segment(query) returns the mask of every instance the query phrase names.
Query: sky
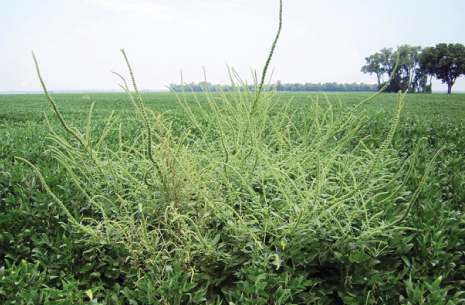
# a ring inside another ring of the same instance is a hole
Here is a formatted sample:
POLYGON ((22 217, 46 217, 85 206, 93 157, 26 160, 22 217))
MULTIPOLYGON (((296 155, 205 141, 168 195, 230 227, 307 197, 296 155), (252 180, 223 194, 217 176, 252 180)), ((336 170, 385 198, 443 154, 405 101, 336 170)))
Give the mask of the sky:
MULTIPOLYGON (((34 0, 0 0, 0 92, 11 91, 31 92, 41 90, 31 53, 33 50, 39 62, 41 74, 49 90, 120 90, 118 77, 110 72, 115 71, 129 79, 129 73, 120 49, 124 48, 129 59, 139 89, 162 90, 172 83, 181 84, 181 74, 185 83, 204 81, 204 72, 208 82, 215 84, 230 84, 228 67, 234 68, 243 79, 251 83, 253 70, 259 78, 278 28, 279 0, 34 0)), ((270 63, 271 82, 296 83, 377 83, 376 76, 360 72, 366 57, 386 47, 394 48, 404 44, 426 47, 442 43, 465 43, 465 0, 395 0, 385 1, 361 0, 283 0, 283 23, 281 35, 270 63)), ((459 77, 451 91, 465 91, 465 77, 459 77)), ((433 79, 433 92, 447 90, 447 85, 433 79)))

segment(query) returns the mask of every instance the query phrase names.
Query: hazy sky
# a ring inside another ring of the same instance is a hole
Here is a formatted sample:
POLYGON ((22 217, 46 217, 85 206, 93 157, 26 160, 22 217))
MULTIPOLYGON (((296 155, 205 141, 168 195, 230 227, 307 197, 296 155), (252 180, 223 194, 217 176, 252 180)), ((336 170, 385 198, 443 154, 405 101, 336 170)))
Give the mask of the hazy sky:
MULTIPOLYGON (((118 90, 118 78, 110 72, 115 71, 128 75, 120 48, 124 48, 132 65, 139 89, 162 89, 171 83, 180 83, 180 70, 187 83, 203 81, 203 66, 206 71, 208 81, 212 83, 229 84, 227 65, 235 68, 243 78, 251 80, 251 67, 260 74, 277 29, 279 0, 15 0, 0 0, 0 91, 32 91, 41 89, 35 70, 31 54, 33 49, 39 62, 42 74, 49 90, 118 90)), ((394 48, 403 44, 433 46, 439 43, 465 43, 465 0, 392 0, 388 1, 368 0, 284 0, 283 25, 280 39, 270 66, 274 70, 273 81, 322 83, 329 82, 350 83, 355 82, 376 83, 376 75, 365 75, 359 71, 365 63, 364 58, 386 47, 394 48)), ((453 91, 465 91, 465 76, 456 81, 453 91)), ((433 91, 448 89, 437 80, 433 85, 433 91)))

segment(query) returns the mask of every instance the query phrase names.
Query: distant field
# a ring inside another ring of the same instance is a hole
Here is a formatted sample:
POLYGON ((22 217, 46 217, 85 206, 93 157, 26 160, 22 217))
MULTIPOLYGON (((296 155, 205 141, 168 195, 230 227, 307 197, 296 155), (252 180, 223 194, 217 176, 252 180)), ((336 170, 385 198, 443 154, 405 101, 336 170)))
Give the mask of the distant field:
MULTIPOLYGON (((0 153, 1 158, 8 158, 13 155, 34 158, 41 154, 45 146, 44 139, 48 131, 44 119, 44 112, 52 119, 52 123, 58 124, 58 121, 54 118, 52 108, 44 95, 31 95, 0 95, 0 138, 2 142, 0 153)), ((445 132, 449 125, 452 130, 463 128, 465 113, 465 94, 414 94, 406 96, 406 103, 402 113, 402 121, 406 126, 400 126, 400 131, 414 123, 416 132, 424 136, 434 137, 436 133, 445 132)), ((54 94, 53 96, 66 119, 70 121, 76 127, 84 127, 91 104, 95 103, 93 115, 95 120, 103 122, 112 111, 121 118, 125 128, 129 132, 134 126, 133 108, 130 101, 125 93, 95 93, 91 94, 54 94)), ((334 107, 338 107, 338 97, 341 101, 343 108, 355 106, 359 102, 371 95, 371 93, 340 93, 295 92, 282 94, 278 101, 285 102, 292 98, 291 108, 307 108, 310 104, 309 97, 318 98, 321 102, 325 102, 327 97, 334 107)), ((388 122, 394 111, 397 98, 396 94, 384 94, 364 106, 370 118, 365 126, 367 133, 377 133, 385 128, 384 123, 388 122)), ((182 120, 183 112, 174 94, 170 93, 142 93, 146 105, 156 113, 163 113, 169 111, 167 118, 173 117, 177 120, 182 120)), ((187 94, 188 98, 193 101, 193 94, 187 94)))
MULTIPOLYGON (((344 295, 344 280, 337 280, 337 272, 324 265, 323 253, 319 255, 321 265, 312 265, 309 270, 299 271, 299 276, 313 275, 322 281, 308 282, 302 290, 305 295, 322 290, 318 297, 328 296, 328 300, 320 304, 360 304, 377 293, 375 303, 384 301, 380 291, 398 300, 401 294, 417 305, 422 300, 429 300, 433 304, 440 304, 434 293, 442 294, 444 300, 456 301, 455 293, 465 290, 465 243, 465 219, 463 215, 465 198, 465 94, 412 94, 406 96, 406 102, 391 146, 401 161, 411 155, 419 139, 426 136, 428 140, 421 146, 418 160, 413 173, 406 186, 407 191, 414 192, 429 161, 439 148, 446 147, 435 163, 434 168, 405 225, 415 229, 384 236, 390 248, 388 256, 375 258, 382 262, 376 272, 380 277, 369 274, 364 279, 353 277, 353 294, 344 295), (324 278, 326 270, 334 271, 335 277, 324 278), (355 295, 373 291, 361 301, 355 295), (441 285, 433 289, 433 284, 441 276, 441 285), (424 297, 415 301, 414 290, 424 297)), ((52 189, 69 204, 69 208, 74 215, 87 212, 90 207, 79 205, 83 198, 63 168, 45 152, 50 141, 46 139, 48 131, 43 112, 47 115, 53 127, 64 135, 60 123, 53 113, 51 106, 44 95, 0 95, 0 268, 8 269, 10 263, 20 264, 22 259, 32 264, 40 263, 39 271, 46 277, 48 286, 66 290, 61 280, 79 282, 73 289, 73 297, 85 299, 86 295, 77 295, 78 290, 94 289, 101 299, 112 296, 123 303, 132 298, 142 300, 141 295, 128 297, 123 291, 125 285, 130 289, 136 289, 128 284, 135 275, 123 261, 104 260, 105 255, 119 257, 109 250, 86 249, 86 245, 71 233, 64 213, 53 204, 53 200, 40 185, 34 172, 28 166, 14 162, 13 155, 29 160, 39 168, 52 189)), ((133 106, 125 93, 94 93, 90 94, 52 94, 68 125, 85 131, 90 105, 94 103, 92 130, 98 133, 105 125, 105 120, 113 110, 122 125, 122 138, 132 140, 143 128, 141 122, 135 118, 133 106)), ((371 149, 375 151, 387 134, 397 103, 397 94, 382 94, 362 107, 367 111, 357 135, 371 149)), ((278 103, 283 103, 292 98, 289 111, 307 112, 311 118, 310 98, 318 99, 323 108, 327 108, 328 99, 338 117, 372 93, 341 93, 291 92, 277 95, 278 103)), ((189 124, 185 113, 173 93, 142 93, 146 107, 172 121, 172 131, 181 133, 189 124)), ((225 283, 227 290, 213 284, 208 289, 213 294, 205 297, 210 301, 236 287, 229 278, 225 283)), ((201 286, 220 275, 207 272, 208 266, 202 266, 205 277, 199 280, 201 286)), ((195 96, 189 92, 186 96, 194 114, 201 109, 195 104, 195 96)), ((118 140, 118 125, 109 132, 109 145, 118 140)), ((1 281, 2 269, 0 269, 0 291, 10 284, 1 281)), ((200 93, 199 100, 201 105, 207 105, 200 93)), ((293 253, 282 262, 290 262, 293 253)))

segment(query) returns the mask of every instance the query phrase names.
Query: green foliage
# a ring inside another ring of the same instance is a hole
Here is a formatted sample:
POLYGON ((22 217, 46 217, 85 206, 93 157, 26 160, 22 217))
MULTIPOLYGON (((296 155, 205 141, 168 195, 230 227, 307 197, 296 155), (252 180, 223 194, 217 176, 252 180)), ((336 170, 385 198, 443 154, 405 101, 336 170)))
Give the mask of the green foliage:
POLYGON ((444 83, 448 83, 448 93, 451 93, 451 89, 458 77, 465 75, 465 46, 459 43, 453 44, 440 43, 433 47, 425 48, 420 57, 420 64, 422 69, 428 74, 433 75, 444 83))
POLYGON ((10 300, 17 299, 17 301, 22 300, 31 300, 36 304, 40 302, 40 297, 37 292, 31 296, 26 291, 37 291, 41 286, 46 274, 38 272, 38 264, 32 267, 25 261, 22 261, 19 266, 13 265, 6 259, 7 269, 4 267, 0 267, 0 282, 2 289, 0 289, 0 294, 3 300, 10 300))
MULTIPOLYGON (((92 136, 92 104, 84 134, 66 123, 55 102, 42 84, 58 118, 70 138, 66 139, 51 127, 49 151, 67 172, 89 209, 89 216, 73 215, 63 201, 51 189, 36 167, 21 157, 16 159, 28 164, 38 174, 41 184, 65 214, 70 224, 81 233, 84 240, 94 249, 109 247, 116 251, 120 249, 143 282, 138 283, 139 291, 124 296, 152 303, 159 297, 170 303, 181 303, 204 296, 200 292, 208 289, 211 282, 230 302, 249 303, 284 303, 290 298, 297 301, 325 299, 322 293, 306 291, 317 273, 308 268, 309 264, 316 263, 338 278, 337 295, 346 302, 360 302, 353 298, 366 275, 373 274, 373 268, 388 251, 384 245, 406 219, 422 189, 437 154, 433 157, 408 204, 398 205, 398 196, 404 192, 405 184, 412 174, 419 145, 402 164, 398 172, 392 167, 400 161, 388 147, 394 137, 405 95, 399 94, 396 113, 384 139, 377 150, 370 150, 362 140, 351 146, 361 126, 363 113, 356 110, 375 96, 370 97, 342 115, 334 112, 330 103, 323 107, 318 100, 311 100, 310 111, 288 111, 289 103, 279 104, 274 99, 275 91, 235 91, 230 94, 220 92, 218 99, 206 90, 204 106, 195 96, 199 112, 195 114, 184 96, 177 97, 192 126, 176 135, 171 128, 172 124, 146 108, 138 91, 128 63, 137 98, 132 96, 124 80, 123 88, 129 95, 144 130, 132 140, 123 141, 121 124, 118 129, 118 145, 111 145, 105 140, 115 124, 112 112, 99 136, 92 136), (188 271, 192 276, 188 283, 188 271), (202 290, 190 290, 204 286, 202 290)), ((236 74, 237 82, 244 84, 236 74)))
POLYGON ((384 74, 390 75, 394 72, 394 76, 386 89, 386 92, 390 92, 407 91, 411 93, 420 92, 426 92, 431 93, 431 85, 427 86, 427 73, 420 65, 420 60, 422 48, 419 46, 401 45, 396 51, 392 51, 392 48, 383 48, 381 51, 369 56, 365 58, 366 63, 361 70, 363 73, 376 74, 378 82, 378 88, 380 88, 386 84, 383 79, 384 74), (398 62, 398 69, 395 69, 396 62, 398 62))
POLYGON ((101 288, 97 287, 83 291, 78 289, 79 282, 70 277, 65 280, 61 279, 61 289, 47 287, 47 285, 50 279, 45 270, 39 272, 39 263, 32 265, 23 260, 17 265, 13 264, 6 260, 7 268, 3 267, 0 268, 0 299, 3 304, 97 304, 94 300, 94 293, 101 288))
MULTIPOLYGON (((119 111, 120 119, 106 109, 97 112, 99 95, 65 96, 73 101, 66 108, 49 94, 37 68, 39 78, 56 117, 41 121, 34 116, 16 115, 22 119, 13 129, 7 127, 0 168, 1 195, 0 254, 5 263, 0 269, 0 302, 15 304, 39 303, 50 304, 391 304, 462 304, 465 225, 461 211, 464 194, 462 120, 463 104, 449 100, 450 109, 433 115, 421 100, 405 119, 400 114, 408 95, 385 96, 382 104, 369 105, 375 96, 354 97, 350 103, 309 97, 292 101, 265 83, 266 65, 260 82, 254 74, 253 91, 230 69, 233 91, 212 93, 207 88, 202 96, 183 92, 175 97, 180 105, 168 114, 158 107, 160 102, 149 102, 138 90, 126 54, 122 51, 128 66, 134 94, 120 75, 134 111, 119 111), (30 137, 42 139, 28 150, 19 149, 10 131, 24 138, 30 137), (440 117, 447 111, 458 119, 452 123, 440 117), (47 143, 49 148, 45 154, 38 152, 47 143), (44 126, 49 128, 49 135, 43 138, 44 126), (90 111, 83 111, 79 104, 86 104, 90 111), (420 117, 425 110, 431 120, 420 117), (19 152, 13 161, 12 152, 19 152)), ((120 101, 108 95, 109 101, 120 107, 120 101)))
MULTIPOLYGON (((442 275, 440 290, 450 286, 445 299, 460 304, 461 297, 452 298, 463 289, 463 240, 465 236, 465 227, 462 204, 465 194, 463 186, 465 168, 460 156, 464 150, 463 95, 405 95, 405 104, 392 145, 400 162, 412 154, 419 139, 429 137, 422 146, 411 177, 405 186, 407 194, 395 196, 398 204, 403 206, 417 188, 425 169, 433 154, 442 146, 447 147, 439 157, 433 174, 428 175, 426 184, 406 221, 411 229, 390 232, 382 237, 385 242, 368 245, 362 252, 377 263, 371 265, 364 262, 344 264, 344 257, 352 254, 335 249, 342 257, 323 248, 327 241, 311 238, 294 243, 291 252, 289 239, 283 252, 281 241, 276 245, 283 253, 280 261, 281 269, 277 270, 272 257, 266 267, 241 264, 242 252, 237 253, 232 259, 237 261, 230 274, 223 274, 224 264, 204 264, 201 272, 184 271, 189 274, 189 283, 199 283, 192 290, 196 292, 205 291, 206 303, 215 303, 219 297, 224 305, 227 297, 238 304, 232 293, 251 298, 253 293, 241 292, 235 282, 250 281, 247 277, 257 268, 265 271, 268 279, 264 291, 271 296, 282 286, 284 296, 292 286, 288 282, 301 276, 307 288, 285 302, 291 303, 330 304, 344 300, 348 303, 399 303, 399 298, 408 299, 405 282, 411 277, 413 286, 432 282, 442 275), (344 283, 347 270, 352 288, 344 283), (296 268, 289 264, 296 261, 296 268)), ((94 299, 105 304, 126 304, 129 299, 142 303, 139 299, 148 298, 149 292, 142 292, 144 285, 136 286, 137 270, 127 259, 128 253, 119 247, 87 245, 82 233, 67 224, 66 217, 40 185, 35 174, 28 168, 12 162, 11 155, 20 150, 27 136, 45 139, 47 124, 34 114, 35 109, 46 109, 44 99, 36 100, 26 96, 1 96, 4 119, 14 123, 15 114, 28 108, 33 110, 20 117, 35 124, 5 124, 2 129, 4 142, 16 144, 4 148, 5 156, 0 163, 1 204, 0 239, 0 257, 20 264, 22 258, 35 264, 40 260, 39 272, 45 271, 51 277, 46 286, 62 291, 62 280, 79 280, 79 292, 104 285, 94 295, 94 299)), ((51 157, 40 153, 46 141, 29 142, 21 156, 32 159, 58 197, 64 198, 72 214, 83 218, 89 216, 92 210, 83 198, 70 176, 51 157)), ((397 102, 395 95, 382 95, 378 100, 361 106, 366 112, 356 137, 363 138, 366 146, 374 151, 381 144, 391 124, 390 116, 397 102)), ((123 123, 122 137, 127 140, 133 138, 141 126, 125 105, 122 94, 90 94, 95 104, 93 114, 95 142, 106 123, 105 119, 115 108, 123 123)), ((178 136, 188 125, 181 107, 176 106, 176 97, 163 93, 143 94, 146 107, 164 112, 169 110, 172 132, 178 136)), ((86 117, 82 115, 92 103, 80 104, 81 95, 52 95, 60 100, 63 114, 72 126, 86 126, 86 117)), ((340 106, 336 95, 327 95, 335 115, 347 112, 368 94, 347 93, 340 96, 343 102, 340 106)), ((276 103, 281 106, 293 96, 288 112, 303 113, 309 106, 309 96, 305 93, 283 94, 276 103)), ((199 106, 208 105, 205 97, 197 95, 198 105, 192 93, 185 93, 186 100, 193 113, 200 113, 199 106)), ((163 299, 157 290, 166 279, 153 280, 157 275, 148 269, 141 281, 150 276, 154 288, 151 293, 159 300, 163 299)), ((118 127, 107 136, 108 146, 117 147, 119 142, 118 127)), ((295 125, 301 127, 310 120, 295 115, 295 125)), ((50 123, 53 129, 59 129, 60 122, 51 116, 50 123)), ((215 101, 220 98, 219 93, 211 93, 215 101)), ((349 144, 353 147, 359 142, 354 140, 349 144)), ((328 103, 319 103, 324 110, 328 103)), ((429 295, 429 290, 425 290, 424 297, 429 295)), ((392 163, 392 170, 399 167, 392 163)))
POLYGON ((448 85, 448 93, 451 93, 452 86, 454 85, 457 78, 465 74, 465 49, 464 45, 459 43, 453 44, 440 43, 433 47, 422 48, 418 46, 403 45, 399 47, 397 51, 393 52, 391 48, 383 48, 378 54, 378 52, 365 58, 366 63, 361 70, 363 73, 376 74, 378 81, 378 87, 384 86, 383 78, 384 74, 389 75, 394 72, 395 74, 386 91, 388 92, 407 91, 412 93, 416 92, 431 93, 432 89, 431 80, 429 85, 427 85, 427 79, 428 75, 435 77, 448 85), (399 63, 399 69, 393 69, 397 60, 399 63))

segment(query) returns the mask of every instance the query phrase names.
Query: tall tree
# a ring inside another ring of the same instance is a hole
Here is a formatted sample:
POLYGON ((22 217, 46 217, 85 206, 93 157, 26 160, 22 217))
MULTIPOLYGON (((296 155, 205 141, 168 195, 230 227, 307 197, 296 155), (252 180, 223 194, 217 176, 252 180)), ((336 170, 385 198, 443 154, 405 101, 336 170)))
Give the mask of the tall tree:
POLYGON ((419 46, 401 45, 398 50, 399 54, 399 69, 398 71, 401 75, 403 88, 400 90, 407 90, 412 93, 416 91, 416 88, 420 85, 418 81, 422 78, 417 74, 421 73, 419 67, 419 55, 422 48, 419 46))
POLYGON ((378 88, 382 87, 384 84, 384 74, 391 75, 396 64, 396 60, 399 59, 399 64, 394 76, 386 90, 386 92, 398 92, 398 90, 412 92, 426 92, 425 82, 421 74, 424 74, 419 65, 419 55, 422 48, 419 46, 401 45, 395 52, 392 48, 384 48, 380 50, 380 52, 366 58, 367 65, 363 66, 361 71, 364 73, 376 73, 378 80, 378 88))
POLYGON ((370 75, 374 73, 376 74, 378 83, 378 87, 380 90, 381 86, 382 77, 385 71, 382 65, 382 56, 379 52, 369 56, 365 58, 367 64, 363 66, 361 70, 364 74, 369 73, 370 75))
POLYGON ((432 93, 432 89, 431 80, 430 78, 430 83, 428 86, 427 82, 428 78, 428 74, 423 71, 420 67, 416 68, 415 76, 413 80, 413 84, 415 84, 415 87, 411 86, 410 90, 412 90, 409 92, 415 92, 415 89, 417 93, 432 93))
POLYGON ((389 76, 393 71, 395 66, 396 56, 394 53, 392 48, 384 48, 380 50, 381 56, 381 62, 384 68, 384 72, 388 74, 389 76))
POLYGON ((435 77, 448 85, 448 94, 450 94, 453 86, 457 78, 465 74, 465 46, 459 43, 453 44, 440 43, 433 47, 425 48, 420 57, 420 66, 425 73, 436 76, 435 77))

